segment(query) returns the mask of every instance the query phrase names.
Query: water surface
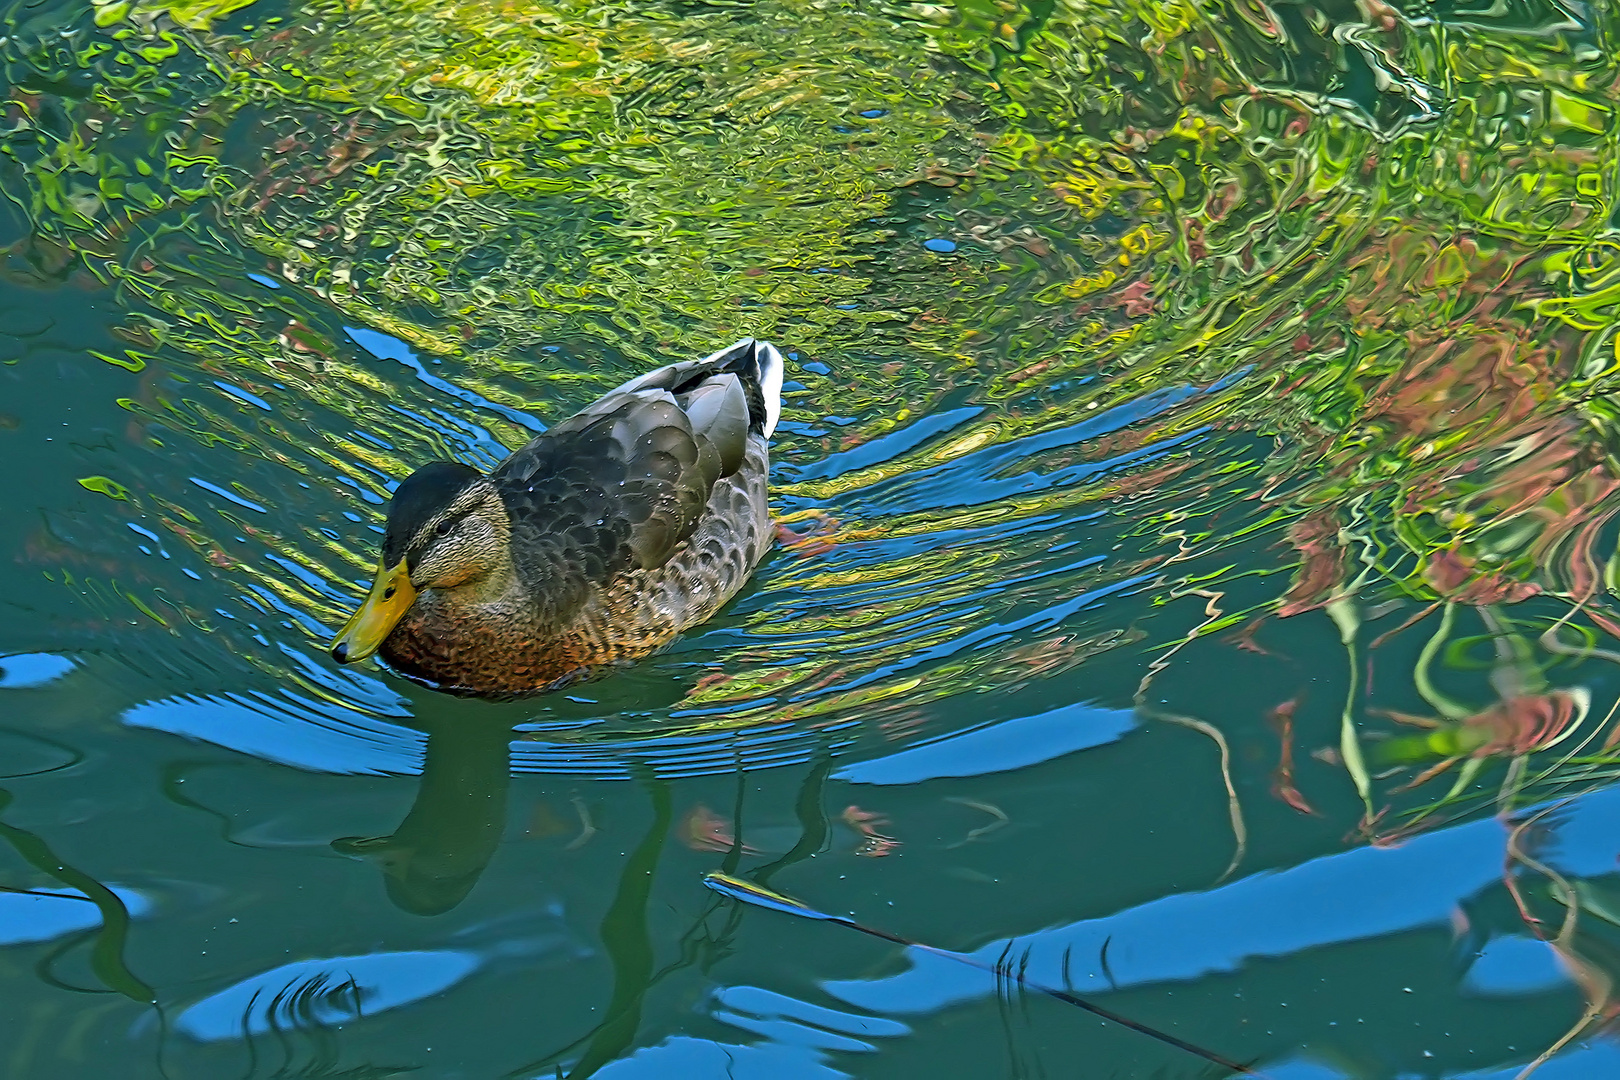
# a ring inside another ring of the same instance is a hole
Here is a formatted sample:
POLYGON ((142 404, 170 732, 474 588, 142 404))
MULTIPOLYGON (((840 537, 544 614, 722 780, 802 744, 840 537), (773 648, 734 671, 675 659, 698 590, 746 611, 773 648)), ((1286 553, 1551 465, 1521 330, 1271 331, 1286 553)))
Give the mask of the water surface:
POLYGON ((0 533, 10 557, 0 622, 0 1013, 12 1033, 0 1069, 13 1077, 761 1077, 1210 1076, 1208 1063, 1017 985, 1019 971, 1283 1079, 1611 1075, 1620 924, 1617 568, 1620 240, 1615 121, 1619 19, 1608 4, 1148 3, 493 3, 488 0, 43 0, 4 8, 5 118, 0 127, 0 533), (782 541, 735 603, 662 656, 564 694, 502 705, 437 696, 371 664, 340 670, 322 648, 367 586, 390 489, 421 462, 446 456, 483 467, 639 370, 752 335, 780 343, 791 361, 772 484, 782 541), (701 882, 716 869, 990 966, 997 974, 716 895, 701 882))

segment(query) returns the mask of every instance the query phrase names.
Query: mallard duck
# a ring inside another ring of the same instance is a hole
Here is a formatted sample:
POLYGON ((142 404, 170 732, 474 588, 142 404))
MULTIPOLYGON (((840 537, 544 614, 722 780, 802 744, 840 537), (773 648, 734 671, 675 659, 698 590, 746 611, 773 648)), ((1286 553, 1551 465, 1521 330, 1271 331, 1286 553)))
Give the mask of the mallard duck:
POLYGON ((747 338, 702 360, 675 362, 625 383, 516 451, 487 476, 462 463, 427 463, 399 484, 389 506, 380 564, 369 594, 329 647, 338 663, 353 663, 379 653, 394 669, 449 692, 506 698, 543 692, 656 651, 716 612, 741 588, 774 539, 767 508, 768 442, 779 417, 784 358, 772 344, 747 338))

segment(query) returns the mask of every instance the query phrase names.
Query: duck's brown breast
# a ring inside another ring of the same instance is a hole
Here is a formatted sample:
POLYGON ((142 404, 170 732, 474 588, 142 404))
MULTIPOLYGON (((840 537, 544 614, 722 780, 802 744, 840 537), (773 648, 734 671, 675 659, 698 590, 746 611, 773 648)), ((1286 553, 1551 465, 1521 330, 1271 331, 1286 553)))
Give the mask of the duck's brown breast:
POLYGON ((601 663, 566 638, 537 637, 520 625, 484 622, 471 618, 449 623, 437 619, 407 620, 397 626, 380 651, 386 661, 403 674, 428 681, 447 691, 488 696, 520 696, 542 692, 601 663))

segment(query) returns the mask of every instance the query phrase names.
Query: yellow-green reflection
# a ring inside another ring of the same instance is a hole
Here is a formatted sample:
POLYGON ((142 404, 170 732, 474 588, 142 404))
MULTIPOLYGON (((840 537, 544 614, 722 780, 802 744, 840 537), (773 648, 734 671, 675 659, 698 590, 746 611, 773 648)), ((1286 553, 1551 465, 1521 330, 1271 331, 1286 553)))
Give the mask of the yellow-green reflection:
POLYGON ((1064 608, 1069 598, 1131 587, 1162 608, 1226 597, 1209 634, 1266 615, 1372 625, 1371 607, 1399 597, 1485 610, 1551 596, 1576 613, 1530 617, 1533 648, 1600 658, 1620 615, 1609 611, 1616 498, 1616 142, 1608 9, 1577 18, 1543 3, 1473 23, 1368 7, 1280 20, 1245 4, 1168 2, 859 9, 770 0, 739 12, 650 3, 604 12, 586 3, 309 3, 261 26, 252 6, 103 5, 84 15, 86 92, 22 99, 5 189, 26 193, 28 228, 7 271, 25 280, 98 279, 125 307, 123 349, 96 355, 128 375, 126 457, 79 482, 209 564, 261 627, 233 625, 203 589, 121 573, 42 526, 25 559, 160 643, 208 641, 328 702, 347 698, 256 639, 319 642, 349 608, 388 483, 431 456, 475 457, 526 437, 522 416, 561 416, 635 369, 748 332, 790 343, 804 354, 779 451, 778 507, 802 538, 760 577, 765 601, 738 616, 746 638, 695 681, 669 731, 862 721, 905 737, 941 699, 1023 687, 1123 644, 1177 640, 1132 614, 1064 608), (982 411, 935 437, 867 461, 873 443, 965 403, 982 411), (1097 562, 1059 559, 1057 525, 1109 514, 1097 562), (182 446, 220 495, 155 467, 182 446), (1052 436, 1118 408, 1130 416, 1064 441, 1052 436), (241 280, 241 249, 258 253, 272 287, 241 280), (795 476, 842 453, 849 467, 795 476), (374 355, 355 329, 393 340, 374 355))

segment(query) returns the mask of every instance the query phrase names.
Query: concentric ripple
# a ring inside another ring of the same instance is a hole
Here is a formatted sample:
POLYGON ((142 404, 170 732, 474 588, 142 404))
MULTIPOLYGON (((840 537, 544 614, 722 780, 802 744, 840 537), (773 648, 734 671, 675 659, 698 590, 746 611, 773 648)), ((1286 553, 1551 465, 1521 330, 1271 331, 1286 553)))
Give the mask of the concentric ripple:
MULTIPOLYGON (((5 137, 5 188, 31 194, 9 273, 32 287, 70 281, 97 299, 74 326, 8 308, 1 316, 26 364, 70 363, 82 385, 48 500, 21 545, 34 624, 17 649, 109 658, 146 679, 122 720, 319 771, 412 772, 446 715, 510 721, 516 769, 593 776, 702 773, 840 755, 873 756, 1069 707, 1156 712, 1149 685, 1219 630, 1264 656, 1267 619, 1327 620, 1360 665, 1363 627, 1444 607, 1440 638, 1390 704, 1487 726, 1505 676, 1477 677, 1441 703, 1427 666, 1452 634, 1530 641, 1545 652, 1512 700, 1591 701, 1591 686, 1547 672, 1620 628, 1607 600, 1620 474, 1615 462, 1616 133, 1607 16, 1523 5, 1507 16, 1336 6, 1299 19, 1263 8, 1152 3, 1000 12, 920 5, 866 9, 770 0, 733 9, 647 2, 602 17, 582 5, 451 0, 200 6, 141 0, 48 26, 17 14, 3 48, 38 105, 5 137), (746 333, 773 338, 791 355, 772 497, 782 541, 743 598, 666 654, 568 695, 503 706, 441 701, 379 669, 338 672, 320 648, 366 585, 389 491, 419 463, 448 456, 482 467, 647 365, 703 352, 746 333), (52 52, 51 34, 91 43, 52 52)), ((1483 735, 1497 749, 1539 748, 1557 725, 1483 735)), ((1352 747, 1344 761, 1373 822, 1370 775, 1352 747)), ((1345 715, 1369 715, 1370 679, 1354 685, 1345 715)))

